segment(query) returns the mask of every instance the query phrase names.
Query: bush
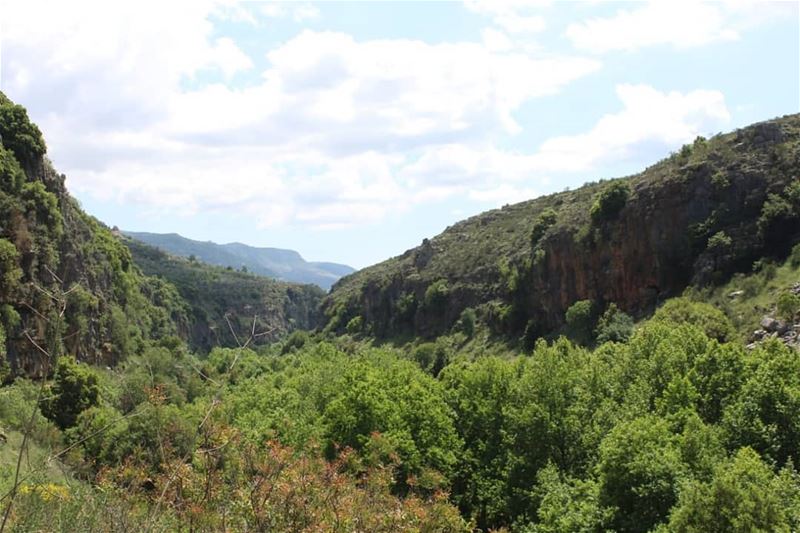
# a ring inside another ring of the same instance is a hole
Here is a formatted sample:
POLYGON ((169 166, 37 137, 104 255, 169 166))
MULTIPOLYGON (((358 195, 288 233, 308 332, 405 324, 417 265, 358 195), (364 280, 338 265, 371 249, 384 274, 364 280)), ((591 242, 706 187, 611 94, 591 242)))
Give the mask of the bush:
POLYGON ((59 357, 51 390, 51 399, 44 405, 45 415, 56 423, 62 430, 73 426, 79 414, 90 407, 97 405, 99 397, 99 389, 98 378, 94 371, 87 365, 76 362, 73 357, 59 357))
POLYGON ((629 339, 633 332, 634 324, 632 317, 618 309, 612 302, 600 318, 595 329, 596 340, 600 344, 611 341, 614 342, 625 342, 629 339))
POLYGON ((424 306, 430 310, 439 311, 443 310, 446 305, 449 292, 446 280, 441 279, 434 282, 426 289, 424 297, 424 306))
POLYGON ((47 150, 41 132, 37 126, 30 121, 24 107, 12 103, 4 94, 0 92, 0 137, 2 137, 2 144, 13 152, 16 158, 22 165, 27 166, 39 159, 47 150))
POLYGON ((296 330, 288 336, 281 350, 282 355, 300 349, 308 342, 310 337, 308 332, 303 330, 296 330))
POLYGON ((594 224, 598 224, 613 219, 621 210, 625 205, 630 195, 630 187, 626 181, 616 181, 603 189, 596 197, 590 211, 591 218, 594 224))
POLYGON ((729 249, 732 245, 732 239, 723 231, 719 231, 709 238, 707 246, 707 250, 713 253, 721 253, 729 249))
POLYGON ((548 229, 555 223, 557 216, 556 210, 549 208, 543 211, 537 218, 531 232, 531 245, 534 249, 548 229))
POLYGON ((800 244, 797 244, 792 248, 790 256, 790 262, 791 266, 795 268, 800 267, 800 244))
POLYGON ((474 335, 475 329, 475 324, 477 319, 475 310, 472 308, 467 308, 462 311, 459 321, 459 326, 462 332, 470 338, 474 335))
POLYGON ((592 335, 594 319, 594 303, 590 300, 581 300, 576 302, 567 309, 565 316, 568 336, 574 341, 584 345, 589 345, 592 341, 592 335))
POLYGON ((670 299, 660 308, 656 312, 653 317, 654 322, 659 320, 679 324, 691 324, 701 328, 708 337, 722 341, 734 340, 736 333, 734 326, 722 311, 709 304, 700 302, 694 302, 684 297, 670 299))
POLYGON ((351 335, 356 335, 362 332, 364 323, 363 319, 360 315, 353 318, 347 323, 346 328, 347 333, 351 335))
POLYGON ((797 295, 790 292, 784 292, 778 297, 777 304, 778 317, 788 320, 793 320, 798 313, 800 313, 800 296, 797 295))

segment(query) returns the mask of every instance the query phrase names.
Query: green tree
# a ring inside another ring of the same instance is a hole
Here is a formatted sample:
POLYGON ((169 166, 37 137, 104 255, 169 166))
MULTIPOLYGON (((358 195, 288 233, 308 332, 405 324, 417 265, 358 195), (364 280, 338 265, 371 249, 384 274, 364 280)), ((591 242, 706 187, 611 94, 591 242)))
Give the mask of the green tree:
POLYGON ((531 245, 532 249, 536 248, 542 238, 549 228, 555 224, 557 218, 557 214, 555 210, 551 208, 548 208, 541 212, 534 223, 531 233, 531 245))
POLYGON ((468 338, 472 338, 475 332, 475 325, 477 320, 476 311, 472 308, 467 308, 462 311, 459 321, 459 326, 460 328, 468 338))
POLYGON ((2 144, 13 152, 16 158, 22 165, 27 167, 43 156, 46 151, 46 147, 40 129, 29 120, 27 113, 24 107, 13 103, 0 91, 0 136, 2 140, 2 144))
POLYGON ((600 344, 611 341, 616 342, 624 342, 628 340, 633 333, 634 325, 633 319, 628 315, 620 310, 614 303, 611 303, 598 321, 595 330, 595 335, 598 343, 600 344))
POLYGON ((673 436, 666 421, 652 416, 647 416, 617 425, 600 445, 600 458, 597 468, 599 483, 599 502, 601 506, 613 508, 613 516, 610 523, 614 530, 636 533, 649 531, 667 518, 670 510, 677 499, 678 487, 683 467, 673 436))
POLYGON ((664 305, 657 310, 653 317, 653 321, 664 321, 676 324, 690 324, 700 327, 706 334, 710 338, 722 341, 733 340, 736 336, 736 330, 731 322, 724 313, 710 304, 702 302, 695 302, 685 297, 669 299, 664 305))
POLYGON ((593 203, 590 209, 590 215, 593 223, 598 224, 613 219, 620 212, 627 202, 630 195, 630 185, 625 181, 616 181, 603 188, 601 192, 597 194, 593 203))
POLYGON ((65 356, 58 359, 51 389, 51 399, 44 406, 45 415, 52 420, 62 429, 74 426, 79 413, 98 404, 99 390, 98 378, 94 371, 84 364, 76 362, 74 358, 69 356, 65 356))
POLYGON ((733 459, 718 466, 712 480, 706 483, 696 482, 689 484, 681 493, 680 499, 672 513, 667 530, 677 533, 750 533, 791 532, 786 514, 787 502, 783 501, 779 479, 751 448, 741 448, 733 459))
POLYGON ((565 314, 565 318, 567 329, 567 334, 572 340, 585 346, 591 344, 593 338, 594 312, 594 303, 590 300, 579 300, 571 305, 567 310, 565 314))

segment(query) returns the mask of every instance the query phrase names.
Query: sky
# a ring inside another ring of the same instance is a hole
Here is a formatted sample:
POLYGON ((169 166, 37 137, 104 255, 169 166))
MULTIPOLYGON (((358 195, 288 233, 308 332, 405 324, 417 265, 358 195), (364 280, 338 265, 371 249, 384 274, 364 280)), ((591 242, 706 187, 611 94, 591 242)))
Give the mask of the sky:
POLYGON ((0 0, 0 89, 27 110, 44 133, 50 158, 86 211, 111 226, 134 231, 175 232, 194 239, 296 249, 308 260, 336 261, 360 268, 399 254, 467 216, 592 181, 635 173, 695 139, 800 110, 800 10, 798 2, 566 2, 533 0, 444 2, 238 2, 230 0, 86 1, 0 0))

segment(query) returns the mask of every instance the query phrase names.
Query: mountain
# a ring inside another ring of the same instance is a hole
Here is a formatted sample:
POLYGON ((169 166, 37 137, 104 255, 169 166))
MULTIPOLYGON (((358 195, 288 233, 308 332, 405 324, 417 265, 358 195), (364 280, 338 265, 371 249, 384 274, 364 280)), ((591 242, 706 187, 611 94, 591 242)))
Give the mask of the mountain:
POLYGON ((800 115, 791 115, 707 139, 701 138, 635 176, 588 184, 578 189, 555 194, 490 211, 458 223, 406 253, 340 279, 323 303, 328 331, 358 331, 379 337, 410 335, 432 337, 449 331, 465 309, 475 308, 478 318, 501 335, 533 338, 557 331, 564 323, 566 310, 578 301, 587 300, 600 310, 612 303, 636 317, 646 314, 666 298, 680 293, 688 286, 705 286, 725 280, 736 271, 748 271, 758 258, 783 258, 800 236, 800 115))
POLYGON ((306 262, 297 251, 275 248, 253 247, 239 243, 219 244, 192 240, 174 233, 164 234, 125 231, 125 235, 175 255, 188 258, 192 256, 201 261, 214 265, 239 269, 244 266, 248 271, 286 281, 316 284, 327 291, 336 280, 343 276, 355 272, 353 268, 346 265, 323 262, 306 262))
POLYGON ((253 316, 258 315, 258 328, 273 332, 258 339, 265 343, 297 327, 313 328, 316 306, 323 293, 315 288, 218 271, 205 267, 185 265, 157 256, 160 268, 152 268, 145 257, 154 257, 133 247, 146 272, 136 263, 126 242, 99 221, 85 213, 65 189, 65 176, 56 171, 46 156, 46 146, 39 129, 28 118, 26 110, 0 93, 0 382, 12 374, 45 375, 56 357, 65 353, 87 362, 109 365, 141 351, 148 340, 157 340, 178 336, 200 350, 212 344, 235 345, 233 337, 222 329, 227 328, 226 315, 240 332, 252 327, 253 316))

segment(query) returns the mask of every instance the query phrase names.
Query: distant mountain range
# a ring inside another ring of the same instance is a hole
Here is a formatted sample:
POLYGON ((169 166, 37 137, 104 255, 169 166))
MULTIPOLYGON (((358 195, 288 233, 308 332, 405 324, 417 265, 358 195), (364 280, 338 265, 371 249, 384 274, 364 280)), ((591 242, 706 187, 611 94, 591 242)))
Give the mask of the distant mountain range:
POLYGON ((244 267, 250 272, 292 282, 315 284, 327 291, 336 280, 355 271, 351 266, 326 262, 308 262, 296 251, 284 249, 253 247, 240 243, 219 244, 208 241, 195 241, 174 233, 164 234, 124 231, 125 235, 177 256, 188 257, 194 256, 198 260, 209 264, 238 269, 244 267))

